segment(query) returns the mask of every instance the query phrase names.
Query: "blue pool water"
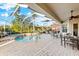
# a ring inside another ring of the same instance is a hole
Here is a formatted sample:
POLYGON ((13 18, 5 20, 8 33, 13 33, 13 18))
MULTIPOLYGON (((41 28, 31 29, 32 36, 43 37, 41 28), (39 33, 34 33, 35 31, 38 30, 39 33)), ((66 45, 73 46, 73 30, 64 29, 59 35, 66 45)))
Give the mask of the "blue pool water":
POLYGON ((38 39, 38 37, 36 36, 18 36, 14 39, 19 42, 32 42, 38 39), (33 38, 34 38, 34 39, 33 40, 33 38))

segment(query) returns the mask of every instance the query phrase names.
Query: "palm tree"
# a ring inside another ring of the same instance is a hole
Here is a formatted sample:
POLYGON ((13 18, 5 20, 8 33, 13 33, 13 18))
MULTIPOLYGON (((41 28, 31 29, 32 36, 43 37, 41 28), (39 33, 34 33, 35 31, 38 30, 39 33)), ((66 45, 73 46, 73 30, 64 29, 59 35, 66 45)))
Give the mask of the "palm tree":
POLYGON ((19 7, 17 11, 16 11, 14 15, 15 17, 15 18, 12 23, 13 23, 13 27, 14 31, 22 33, 22 32, 26 32, 30 29, 26 29, 29 28, 31 26, 32 28, 32 24, 29 24, 31 20, 30 19, 32 18, 27 17, 29 18, 23 19, 28 16, 24 15, 20 15, 20 9, 21 7, 20 6, 16 6, 15 9, 18 7, 19 7), (23 20, 24 20, 24 21, 23 22, 23 20))
POLYGON ((35 29, 35 25, 34 25, 36 17, 38 17, 38 15, 34 14, 32 16, 33 23, 32 21, 31 25, 33 25, 33 32, 37 31, 35 29))

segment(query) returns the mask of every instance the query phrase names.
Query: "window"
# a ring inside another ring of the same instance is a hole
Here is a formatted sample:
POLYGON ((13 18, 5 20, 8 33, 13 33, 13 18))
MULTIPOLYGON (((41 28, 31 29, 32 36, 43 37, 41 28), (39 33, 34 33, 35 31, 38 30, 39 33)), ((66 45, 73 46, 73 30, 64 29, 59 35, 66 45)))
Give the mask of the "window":
POLYGON ((65 25, 62 25, 62 32, 67 32, 67 24, 63 24, 65 25))

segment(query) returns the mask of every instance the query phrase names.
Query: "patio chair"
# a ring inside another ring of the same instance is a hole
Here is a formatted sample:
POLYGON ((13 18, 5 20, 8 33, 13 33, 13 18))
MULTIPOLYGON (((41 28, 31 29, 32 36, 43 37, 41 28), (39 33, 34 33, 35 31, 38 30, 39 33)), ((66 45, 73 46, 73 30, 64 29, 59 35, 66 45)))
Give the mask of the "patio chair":
POLYGON ((64 37, 61 33, 60 35, 61 43, 62 46, 64 42, 64 48, 65 46, 65 35, 64 37))
POLYGON ((68 45, 71 45, 74 50, 74 47, 75 47, 75 41, 72 36, 72 38, 70 34, 65 34, 64 36, 63 34, 60 34, 60 38, 61 38, 61 45, 63 45, 64 44, 64 47, 68 46, 68 45), (74 40, 74 41, 73 40, 74 40))

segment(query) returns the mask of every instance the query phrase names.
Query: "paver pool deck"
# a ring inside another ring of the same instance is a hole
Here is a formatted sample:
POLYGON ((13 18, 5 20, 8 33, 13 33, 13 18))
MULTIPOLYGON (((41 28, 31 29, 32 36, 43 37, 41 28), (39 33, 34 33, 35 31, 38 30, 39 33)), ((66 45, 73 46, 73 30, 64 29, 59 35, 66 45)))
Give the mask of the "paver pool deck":
POLYGON ((39 36, 41 37, 40 40, 31 42, 30 43, 24 42, 20 42, 14 41, 4 46, 0 47, 0 56, 78 56, 79 54, 79 50, 75 49, 73 51, 72 47, 69 46, 65 48, 64 46, 61 46, 60 42, 60 38, 55 38, 49 34, 43 34, 39 36))

